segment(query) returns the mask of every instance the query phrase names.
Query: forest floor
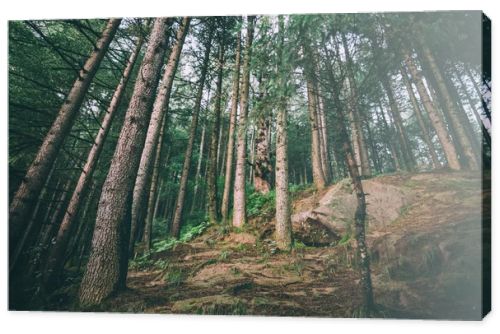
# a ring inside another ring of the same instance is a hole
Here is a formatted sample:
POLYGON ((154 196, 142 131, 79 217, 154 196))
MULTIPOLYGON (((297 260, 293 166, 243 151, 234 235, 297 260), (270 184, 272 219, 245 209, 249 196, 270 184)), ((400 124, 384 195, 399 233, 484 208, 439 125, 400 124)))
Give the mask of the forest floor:
MULTIPOLYGON (((290 253, 277 252, 272 239, 273 216, 253 218, 245 229, 223 234, 221 227, 211 226, 204 233, 188 243, 179 243, 171 250, 154 253, 144 262, 137 261, 128 274, 128 289, 111 298, 99 307, 100 311, 129 312, 303 316, 330 317, 357 317, 361 299, 354 238, 349 234, 355 200, 346 180, 319 192, 305 191, 296 195, 293 203, 294 217, 294 230, 300 238, 300 229, 309 226, 308 232, 315 230, 313 217, 297 223, 296 218, 317 211, 338 226, 344 226, 328 245, 309 241, 298 242, 290 253)), ((384 175, 363 181, 368 203, 367 238, 372 260, 372 276, 374 292, 379 316, 386 317, 463 319, 477 318, 480 311, 481 267, 481 199, 490 195, 489 189, 482 190, 480 174, 434 172, 429 173, 384 175)))

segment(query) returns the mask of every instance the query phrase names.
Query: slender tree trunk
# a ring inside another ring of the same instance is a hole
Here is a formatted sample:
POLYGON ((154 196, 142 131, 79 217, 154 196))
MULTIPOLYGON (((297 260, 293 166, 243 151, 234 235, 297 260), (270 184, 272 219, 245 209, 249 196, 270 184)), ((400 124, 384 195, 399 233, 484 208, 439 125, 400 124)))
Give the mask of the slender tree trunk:
POLYGON ((457 69, 455 73, 460 83, 461 87, 464 92, 478 124, 481 129, 482 134, 485 142, 491 147, 491 125, 488 120, 484 120, 481 116, 472 97, 469 92, 466 85, 457 69))
POLYGON ((210 144, 207 177, 207 190, 208 212, 209 219, 212 224, 218 223, 219 216, 217 208, 217 161, 218 163, 217 154, 218 140, 221 123, 222 82, 223 76, 224 59, 225 47, 223 37, 220 38, 218 65, 220 67, 218 68, 217 81, 212 132, 210 144))
POLYGON ((353 155, 352 150, 344 124, 345 124, 343 113, 339 112, 339 121, 337 125, 337 130, 340 134, 340 137, 344 139, 342 145, 345 155, 346 162, 356 196, 357 202, 357 207, 355 213, 355 237, 357 245, 357 249, 360 260, 360 269, 361 277, 360 282, 363 300, 362 311, 362 315, 368 315, 374 310, 374 305, 369 254, 365 239, 366 200, 359 172, 353 155))
POLYGON ((326 183, 329 183, 332 178, 332 170, 330 160, 328 138, 328 128, 326 119, 325 114, 325 105, 323 96, 321 90, 317 84, 317 88, 318 96, 317 94, 318 108, 318 118, 320 130, 321 153, 322 161, 322 167, 324 174, 326 183))
POLYGON ((200 179, 200 175, 202 162, 205 138, 206 136, 206 124, 203 124, 202 128, 201 139, 199 149, 199 153, 195 177, 195 183, 193 193, 193 198, 190 213, 192 214, 194 211, 196 207, 197 201, 197 196, 199 187, 200 179))
POLYGON ((37 224, 37 218, 43 201, 46 196, 49 183, 52 181, 52 176, 55 169, 56 164, 54 163, 49 174, 38 199, 34 210, 32 214, 26 230, 23 234, 18 245, 16 245, 15 252, 11 255, 11 259, 9 265, 9 273, 11 273, 16 266, 17 263, 22 252, 25 251, 28 244, 27 242, 32 234, 34 225, 37 224))
MULTIPOLYGON (((276 143, 276 157, 275 176, 276 196, 276 229, 275 236, 278 249, 289 250, 292 245, 292 235, 291 212, 290 199, 288 185, 289 184, 288 151, 287 120, 287 110, 286 91, 287 77, 283 74, 278 74, 279 84, 281 92, 280 101, 277 114, 276 143)), ((279 26, 279 33, 281 34, 278 57, 278 62, 277 71, 283 70, 283 54, 284 34, 283 19, 280 17, 279 26)))
POLYGON ((242 83, 240 99, 240 115, 238 120, 237 143, 235 175, 233 199, 233 216, 232 225, 236 227, 240 227, 246 224, 246 199, 245 184, 246 150, 246 139, 248 107, 249 85, 250 68, 251 52, 253 39, 254 21, 255 17, 249 16, 248 19, 248 23, 242 74, 242 83))
POLYGON ((201 104, 210 57, 210 53, 212 40, 212 31, 210 31, 208 40, 205 46, 204 60, 201 68, 201 72, 198 89, 192 116, 189 139, 184 157, 184 161, 176 203, 174 216, 170 233, 173 237, 178 238, 180 230, 181 222, 185 199, 187 183, 189 174, 194 143, 198 126, 199 112, 200 112, 201 104))
POLYGON ((314 85, 310 79, 306 79, 307 88, 308 102, 309 119, 311 130, 311 156, 313 175, 313 181, 317 189, 320 190, 325 189, 326 183, 322 169, 320 152, 321 148, 316 108, 316 96, 314 92, 314 85))
MULTIPOLYGON (((482 108, 483 106, 483 111, 487 119, 491 122, 491 112, 486 101, 485 100, 480 88, 479 87, 477 83, 473 74, 468 66, 465 66, 466 71, 473 85, 475 91, 477 95, 481 102, 482 108)), ((487 127, 488 131, 489 130, 491 128, 487 127)))
POLYGON ((381 118, 383 125, 385 137, 385 140, 389 148, 394 166, 395 170, 399 171, 401 168, 399 160, 397 155, 395 146, 391 134, 392 132, 390 127, 385 116, 382 101, 379 101, 379 106, 380 110, 381 118))
MULTIPOLYGON (((158 185, 159 174, 160 168, 160 163, 162 159, 162 152, 165 130, 166 117, 164 116, 163 124, 161 128, 156 149, 154 162, 153 167, 153 172, 151 178, 151 182, 148 199, 147 207, 147 211, 145 219, 144 227, 143 240, 145 245, 145 249, 148 253, 151 247, 152 239, 153 215, 154 204, 155 202, 158 185)), ((134 254, 133 253, 134 243, 131 238, 130 247, 130 255, 134 254)))
POLYGON ((96 185, 91 185, 86 201, 82 210, 81 216, 78 220, 78 227, 76 232, 73 237, 68 244, 67 248, 70 252, 66 254, 66 262, 70 261, 71 259, 74 264, 76 252, 79 244, 80 244, 88 224, 90 223, 86 222, 87 216, 91 206, 94 201, 94 196, 96 192, 96 185))
POLYGON ((87 157, 87 160, 75 188, 51 250, 44 273, 45 276, 44 281, 46 288, 57 288, 56 280, 61 277, 62 272, 64 265, 65 254, 70 235, 71 235, 81 202, 86 195, 91 179, 108 133, 126 87, 136 60, 142 46, 143 40, 142 35, 138 40, 135 49, 131 54, 124 71, 121 79, 114 93, 99 130, 94 143, 87 157))
POLYGON ((166 116, 166 110, 168 106, 175 73, 176 72, 185 37, 189 28, 191 18, 185 17, 178 29, 176 38, 176 42, 171 51, 156 99, 153 106, 153 110, 149 124, 146 138, 135 183, 133 194, 131 217, 132 221, 132 226, 138 225, 140 220, 142 220, 145 206, 147 201, 147 192, 150 174, 153 163, 153 157, 161 128, 165 126, 163 120, 166 116))
POLYGON ((454 145, 449 137, 442 117, 432 102, 427 92, 420 72, 418 71, 409 54, 406 54, 405 62, 412 77, 412 80, 416 83, 417 90, 423 105, 428 114, 434 129, 443 149, 449 168, 453 170, 459 170, 461 169, 456 150, 454 145))
POLYGON ((342 38, 343 48, 346 56, 348 79, 350 90, 350 107, 352 115, 351 120, 353 135, 353 141, 356 145, 354 147, 355 153, 358 152, 359 156, 358 166, 361 168, 361 174, 363 177, 367 177, 371 176, 370 166, 367 149, 366 142, 362 128, 361 119, 362 119, 359 114, 358 103, 358 95, 356 83, 353 70, 353 62, 349 50, 346 37, 342 34, 342 38))
POLYGON ((32 208, 38 198, 56 157, 60 150, 66 137, 70 131, 86 94, 101 62, 120 24, 121 19, 110 19, 107 24, 99 40, 97 41, 96 46, 80 71, 59 112, 28 170, 12 200, 9 211, 9 244, 10 254, 14 255, 14 249, 26 228, 29 221, 29 216, 32 212, 32 208))
POLYGON ((411 103, 415 112, 416 117, 422 134, 422 138, 428 148, 431 158, 432 164, 434 168, 440 168, 441 166, 433 143, 430 135, 425 124, 421 109, 418 103, 407 73, 405 68, 402 65, 401 72, 404 84, 409 95, 411 103))
POLYGON ((133 188, 142 149, 144 143, 152 99, 158 83, 159 73, 161 69, 166 49, 166 26, 167 18, 157 18, 155 22, 151 33, 147 50, 141 65, 132 96, 109 170, 108 174, 102 189, 97 214, 90 255, 80 289, 79 303, 85 307, 98 304, 115 291, 124 287, 128 261, 128 250, 130 227, 130 208, 132 200, 131 195, 133 188))
POLYGON ((412 171, 415 169, 415 163, 410 143, 407 136, 404 128, 403 123, 397 103, 394 96, 393 90, 390 84, 388 76, 383 78, 382 84, 386 92, 387 97, 389 102, 389 105, 399 139, 398 137, 401 147, 403 160, 407 170, 412 171))
POLYGON ((475 170, 479 169, 479 164, 474 153, 471 143, 465 131, 464 127, 460 122, 458 115, 458 111, 455 106, 452 99, 440 70, 437 65, 433 55, 428 47, 425 43, 421 43, 422 54, 435 78, 439 90, 444 100, 444 103, 450 117, 449 118, 453 128, 455 129, 458 141, 459 142, 465 156, 467 163, 467 168, 471 170, 475 170))

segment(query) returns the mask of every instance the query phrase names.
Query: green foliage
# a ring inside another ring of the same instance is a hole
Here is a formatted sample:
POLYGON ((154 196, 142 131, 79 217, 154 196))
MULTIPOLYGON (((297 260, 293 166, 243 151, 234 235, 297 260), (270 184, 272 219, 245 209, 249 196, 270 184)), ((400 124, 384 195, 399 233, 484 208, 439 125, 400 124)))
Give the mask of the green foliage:
POLYGON ((232 253, 230 250, 224 249, 224 251, 223 249, 219 255, 217 260, 220 262, 224 262, 228 260, 232 253))
POLYGON ((265 216, 269 215, 274 214, 275 208, 275 191, 273 190, 266 194, 262 194, 258 192, 254 192, 249 195, 247 201, 247 213, 249 217, 261 216, 265 216))
POLYGON ((181 269, 179 268, 173 268, 169 270, 166 273, 163 278, 170 286, 176 287, 179 287, 184 281, 186 277, 186 273, 181 269))

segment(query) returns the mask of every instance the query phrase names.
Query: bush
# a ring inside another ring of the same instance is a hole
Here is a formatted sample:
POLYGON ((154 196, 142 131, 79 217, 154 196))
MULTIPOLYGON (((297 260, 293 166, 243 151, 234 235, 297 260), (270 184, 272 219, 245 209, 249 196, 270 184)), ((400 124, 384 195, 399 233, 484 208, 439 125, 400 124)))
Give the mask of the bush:
POLYGON ((262 194, 258 192, 254 192, 249 194, 247 201, 247 213, 249 217, 251 217, 274 214, 275 208, 275 191, 273 190, 266 194, 262 194))

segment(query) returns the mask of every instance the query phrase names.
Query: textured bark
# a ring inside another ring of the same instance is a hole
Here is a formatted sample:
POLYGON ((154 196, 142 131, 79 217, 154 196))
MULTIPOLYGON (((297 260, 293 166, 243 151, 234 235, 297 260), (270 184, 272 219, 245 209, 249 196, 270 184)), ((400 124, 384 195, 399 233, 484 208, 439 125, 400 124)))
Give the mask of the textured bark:
POLYGON ((407 74, 406 70, 402 65, 401 72, 404 84, 409 95, 411 103, 415 113, 420 129, 422 133, 422 138, 428 148, 431 158, 432 164, 434 168, 440 168, 441 164, 439 161, 435 148, 428 130, 423 117, 422 112, 418 103, 410 81, 407 74))
POLYGON ((117 290, 124 287, 128 260, 128 249, 131 196, 139 162, 140 156, 144 143, 152 99, 157 86, 166 48, 166 18, 155 19, 147 50, 139 70, 139 75, 136 81, 133 94, 130 102, 106 179, 103 185, 98 207, 89 260, 81 283, 79 301, 83 307, 97 304, 117 290))
POLYGON ((459 112, 454 103, 440 70, 437 65, 433 55, 428 47, 425 43, 421 43, 422 54, 428 64, 437 84, 437 89, 439 90, 444 101, 444 107, 446 108, 449 115, 449 120, 456 133, 457 139, 461 147, 467 162, 467 168, 471 170, 475 170, 479 169, 479 163, 475 154, 471 143, 464 127, 461 123, 458 114, 459 112))
POLYGON ((217 161, 219 136, 221 125, 221 113, 222 91, 222 86, 225 48, 224 41, 221 36, 219 48, 217 80, 216 87, 215 104, 214 109, 212 130, 210 142, 207 177, 207 191, 208 213, 209 219, 212 224, 218 223, 219 215, 217 205, 217 161))
POLYGON ((235 175, 233 199, 233 216, 232 225, 236 227, 240 227, 246 223, 245 173, 246 165, 246 138, 249 88, 250 64, 253 38, 254 22, 255 17, 249 16, 245 46, 242 75, 242 83, 240 99, 240 113, 238 121, 237 143, 235 175))
POLYGON ((361 175, 365 177, 371 176, 371 172, 365 138, 362 129, 361 118, 359 113, 358 102, 358 94, 353 69, 353 62, 349 50, 346 37, 342 33, 342 42, 347 64, 347 74, 350 91, 349 99, 351 128, 353 137, 354 149, 356 156, 358 168, 360 167, 361 175))
POLYGON ((360 261, 360 275, 361 273, 360 283, 363 299, 362 314, 368 316, 374 309, 374 302, 371 276, 369 252, 366 244, 365 235, 366 205, 366 199, 358 169, 356 163, 344 124, 345 124, 343 114, 339 111, 339 121, 337 125, 337 130, 344 140, 342 145, 345 155, 346 162, 352 182, 352 186, 356 194, 357 206, 355 213, 355 220, 354 224, 355 230, 355 237, 357 245, 357 249, 360 261))
POLYGON ((399 108, 395 99, 393 91, 389 81, 389 77, 385 76, 382 81, 382 84, 386 92, 387 97, 389 102, 390 109, 398 137, 399 143, 401 147, 402 155, 403 159, 406 169, 410 171, 414 170, 415 166, 415 162, 410 143, 405 131, 399 108))
POLYGON ((255 140, 255 157, 253 165, 254 169, 253 181, 255 190, 260 193, 264 194, 268 193, 271 189, 270 181, 272 168, 271 163, 269 160, 269 142, 267 134, 269 127, 269 121, 265 115, 261 114, 257 121, 257 130, 255 140))
POLYGON ((154 159, 153 157, 157 145, 159 134, 163 125, 163 120, 166 116, 166 111, 168 107, 172 87, 175 74, 186 35, 189 28, 190 18, 185 17, 178 29, 176 36, 176 41, 170 53, 169 57, 153 107, 152 113, 147 132, 146 140, 144 146, 136 179, 133 194, 131 217, 132 221, 132 226, 137 226, 143 218, 144 209, 147 202, 148 187, 150 174, 154 159))
POLYGON ((64 140, 70 131, 86 94, 101 62, 119 26, 121 19, 110 19, 107 24, 99 40, 97 41, 96 46, 80 71, 59 112, 36 155, 12 200, 9 210, 9 244, 10 254, 13 255, 13 251, 26 228, 29 221, 29 216, 36 201, 39 196, 45 182, 58 153, 63 145, 64 140))
POLYGON ((320 190, 325 188, 326 184, 322 168, 320 152, 321 148, 317 116, 316 107, 317 104, 316 97, 314 90, 314 85, 310 79, 306 78, 308 102, 309 119, 311 130, 311 156, 313 176, 313 181, 317 189, 320 190))
POLYGON ((276 176, 275 180, 276 192, 276 239, 277 247, 281 249, 290 249, 292 242, 291 211, 288 185, 289 181, 288 168, 288 156, 287 149, 288 145, 287 130, 287 112, 285 103, 282 102, 279 108, 277 116, 276 153, 276 165, 275 170, 276 176))
POLYGON ((424 107, 429 116, 433 127, 444 151, 449 168, 453 170, 460 170, 461 168, 455 147, 447 133, 446 127, 441 115, 435 107, 428 94, 420 72, 418 71, 409 54, 407 54, 405 58, 405 62, 411 75, 412 79, 416 85, 418 93, 424 107))
POLYGON ((325 114, 325 105, 322 93, 318 84, 317 87, 318 96, 317 94, 318 108, 318 118, 320 133, 321 153, 321 157, 322 167, 326 183, 329 183, 332 178, 332 170, 330 160, 328 137, 328 128, 326 119, 325 114))
MULTIPOLYGON (((287 102, 286 89, 287 79, 284 74, 278 74, 278 81, 281 94, 277 111, 276 132, 276 155, 275 176, 276 198, 276 218, 275 233, 276 243, 278 248, 284 250, 289 250, 292 245, 292 234, 291 215, 290 196, 288 187, 289 181, 288 154, 287 117, 287 102)), ((278 71, 282 70, 283 66, 283 52, 284 34, 283 19, 279 20, 279 33, 281 34, 278 56, 278 71)))
POLYGON ((72 195, 51 250, 47 262, 47 266, 44 271, 44 285, 48 288, 57 288, 56 280, 60 278, 62 273, 67 246, 82 200, 86 195, 88 189, 96 166, 100 156, 106 138, 118 108, 133 69, 135 63, 143 43, 142 35, 138 40, 135 48, 131 54, 123 73, 122 77, 113 95, 109 106, 106 112, 100 128, 93 145, 87 157, 87 159, 72 195))
POLYGON ((180 230, 182 217, 185 201, 186 190, 195 139, 198 126, 198 122, 205 83, 209 62, 212 39, 212 31, 210 31, 208 40, 205 46, 204 60, 201 69, 198 90, 196 96, 195 105, 193 111, 188 142, 184 158, 183 166, 180 183, 175 208, 174 216, 172 222, 171 236, 178 238, 180 230))

